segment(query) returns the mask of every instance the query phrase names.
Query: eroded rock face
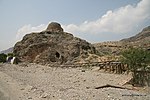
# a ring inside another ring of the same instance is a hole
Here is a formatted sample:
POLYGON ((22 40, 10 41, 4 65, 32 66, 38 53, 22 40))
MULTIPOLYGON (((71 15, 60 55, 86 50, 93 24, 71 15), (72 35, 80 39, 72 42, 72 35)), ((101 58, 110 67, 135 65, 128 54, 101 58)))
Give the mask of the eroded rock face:
POLYGON ((46 31, 43 31, 39 33, 34 33, 28 34, 23 37, 23 40, 15 44, 14 49, 14 53, 19 59, 20 60, 24 62, 29 62, 45 64, 53 63, 57 63, 61 64, 66 63, 73 62, 75 58, 79 57, 79 56, 88 54, 89 53, 94 53, 96 52, 94 46, 84 40, 81 39, 73 36, 72 34, 64 32, 63 31, 60 24, 56 23, 50 23, 46 31))
POLYGON ((46 30, 48 31, 55 32, 63 32, 63 29, 59 23, 53 22, 49 24, 46 30))

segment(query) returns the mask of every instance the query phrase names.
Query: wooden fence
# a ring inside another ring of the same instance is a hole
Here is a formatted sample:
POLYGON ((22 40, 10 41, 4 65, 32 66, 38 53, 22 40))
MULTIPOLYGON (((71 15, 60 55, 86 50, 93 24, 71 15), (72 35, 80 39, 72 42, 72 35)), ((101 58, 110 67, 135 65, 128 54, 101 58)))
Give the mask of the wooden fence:
POLYGON ((105 70, 103 71, 108 72, 120 74, 125 73, 123 72, 128 71, 128 67, 127 64, 124 64, 120 62, 116 61, 107 61, 105 62, 96 62, 82 63, 71 64, 59 65, 55 66, 57 65, 52 65, 50 66, 57 67, 75 67, 73 68, 80 67, 88 68, 93 67, 99 67, 99 70, 105 70))

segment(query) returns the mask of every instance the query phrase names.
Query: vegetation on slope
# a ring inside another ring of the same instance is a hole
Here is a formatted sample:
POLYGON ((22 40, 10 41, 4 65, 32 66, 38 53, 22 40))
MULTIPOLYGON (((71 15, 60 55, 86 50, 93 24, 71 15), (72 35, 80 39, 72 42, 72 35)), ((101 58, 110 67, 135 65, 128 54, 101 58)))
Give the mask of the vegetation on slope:
POLYGON ((144 49, 138 48, 129 48, 129 49, 122 52, 122 57, 121 61, 124 63, 128 64, 129 68, 130 71, 133 72, 133 79, 132 83, 134 84, 138 84, 143 85, 145 84, 145 80, 149 85, 150 78, 149 76, 145 76, 145 73, 143 72, 150 71, 149 67, 150 63, 150 51, 144 49), (137 74, 140 74, 136 72, 139 71, 143 74, 139 75, 137 74))

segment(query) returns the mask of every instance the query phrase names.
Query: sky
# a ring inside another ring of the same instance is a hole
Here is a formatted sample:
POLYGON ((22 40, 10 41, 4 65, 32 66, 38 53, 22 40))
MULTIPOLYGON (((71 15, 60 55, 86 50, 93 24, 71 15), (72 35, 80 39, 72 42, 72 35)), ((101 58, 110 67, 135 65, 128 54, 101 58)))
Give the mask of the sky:
POLYGON ((150 0, 0 0, 0 51, 8 48, 14 46, 16 42, 20 41, 24 35, 33 32, 39 32, 46 29, 47 25, 51 22, 57 22, 61 24, 65 31, 71 33, 75 36, 86 40, 89 42, 94 43, 106 41, 114 41, 129 37, 134 35, 141 31, 145 27, 150 26, 150 0))

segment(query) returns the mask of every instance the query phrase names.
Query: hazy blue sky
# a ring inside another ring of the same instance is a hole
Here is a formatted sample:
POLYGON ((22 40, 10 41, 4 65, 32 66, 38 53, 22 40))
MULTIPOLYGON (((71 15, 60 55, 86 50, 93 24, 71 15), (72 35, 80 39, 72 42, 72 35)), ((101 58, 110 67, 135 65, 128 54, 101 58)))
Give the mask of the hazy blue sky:
POLYGON ((134 35, 138 32, 144 27, 150 25, 150 0, 0 0, 0 50, 6 49, 11 47, 27 33, 34 31, 40 31, 46 28, 49 22, 56 21, 60 23, 65 30, 65 31, 73 33, 74 35, 87 40, 88 41, 93 43, 98 42, 112 40, 119 40, 125 37, 128 37, 134 35))

